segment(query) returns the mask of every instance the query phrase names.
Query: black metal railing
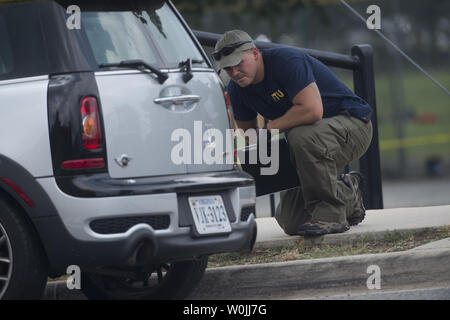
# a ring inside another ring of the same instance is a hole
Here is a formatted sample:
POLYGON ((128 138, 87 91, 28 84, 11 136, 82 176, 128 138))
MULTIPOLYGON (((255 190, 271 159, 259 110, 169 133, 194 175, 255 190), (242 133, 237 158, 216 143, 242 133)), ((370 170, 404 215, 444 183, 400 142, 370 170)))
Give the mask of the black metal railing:
MULTIPOLYGON (((373 132, 373 136, 371 144, 366 153, 360 158, 359 163, 361 173, 366 177, 366 189, 364 195, 364 202, 367 209, 383 209, 383 204, 381 174, 379 144, 375 91, 375 85, 373 63, 373 51, 370 45, 362 44, 364 45, 356 45, 351 48, 351 55, 346 55, 309 49, 299 48, 304 52, 312 56, 328 66, 351 70, 353 71, 354 89, 354 93, 369 103, 373 110, 372 118, 373 132)), ((202 46, 209 47, 214 47, 221 35, 217 34, 200 31, 193 31, 202 46)), ((255 45, 260 49, 284 46, 279 44, 269 42, 255 41, 255 45)))

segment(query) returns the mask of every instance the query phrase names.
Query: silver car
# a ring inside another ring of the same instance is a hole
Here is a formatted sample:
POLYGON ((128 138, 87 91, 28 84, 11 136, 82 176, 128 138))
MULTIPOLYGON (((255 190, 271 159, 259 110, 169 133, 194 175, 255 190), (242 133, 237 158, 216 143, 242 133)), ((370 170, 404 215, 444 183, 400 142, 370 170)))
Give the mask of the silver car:
MULTIPOLYGON (((0 298, 41 298, 48 277, 64 276, 73 265, 81 271, 81 289, 90 299, 178 299, 186 297, 200 280, 207 265, 208 255, 224 252, 251 250, 256 237, 254 180, 231 163, 177 162, 174 158, 176 143, 174 132, 181 129, 193 136, 212 128, 226 136, 230 127, 224 86, 195 37, 171 2, 160 1, 11 1, 0 5, 0 182, 0 298)), ((203 150, 214 143, 210 138, 183 144, 185 152, 194 155, 199 147, 203 150)))

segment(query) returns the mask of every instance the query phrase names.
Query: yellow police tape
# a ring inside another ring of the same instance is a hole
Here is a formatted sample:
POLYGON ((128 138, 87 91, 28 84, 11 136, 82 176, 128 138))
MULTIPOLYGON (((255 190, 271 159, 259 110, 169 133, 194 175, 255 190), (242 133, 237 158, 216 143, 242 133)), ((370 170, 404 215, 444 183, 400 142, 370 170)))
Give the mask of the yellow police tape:
POLYGON ((443 144, 450 143, 450 134, 437 134, 433 135, 416 137, 411 137, 399 139, 380 140, 379 145, 380 143, 380 150, 388 150, 392 149, 414 147, 427 145, 434 144, 443 144))

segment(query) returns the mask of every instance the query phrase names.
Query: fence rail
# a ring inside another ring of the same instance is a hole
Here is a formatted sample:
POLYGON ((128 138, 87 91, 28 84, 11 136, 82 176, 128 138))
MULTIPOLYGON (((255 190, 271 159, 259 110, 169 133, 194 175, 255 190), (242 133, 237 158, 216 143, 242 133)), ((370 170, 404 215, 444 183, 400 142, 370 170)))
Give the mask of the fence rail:
MULTIPOLYGON (((373 65, 373 48, 369 45, 364 44, 360 45, 354 45, 351 49, 351 55, 346 55, 316 50, 299 48, 304 52, 314 57, 326 65, 353 71, 354 93, 369 103, 373 110, 372 118, 373 132, 373 138, 368 150, 359 160, 360 171, 366 179, 366 189, 364 195, 364 202, 367 209, 383 209, 383 203, 379 144, 375 90, 375 83, 373 65)), ((221 35, 202 31, 193 31, 202 46, 209 47, 214 47, 221 35)), ((280 44, 268 42, 255 41, 255 45, 261 49, 285 46, 280 44)))

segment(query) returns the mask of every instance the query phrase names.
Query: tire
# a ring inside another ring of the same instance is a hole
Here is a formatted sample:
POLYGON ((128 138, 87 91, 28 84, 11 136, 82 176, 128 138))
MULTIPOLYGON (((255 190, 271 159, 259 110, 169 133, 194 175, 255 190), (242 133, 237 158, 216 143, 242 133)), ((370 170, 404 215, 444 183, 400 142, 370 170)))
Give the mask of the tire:
POLYGON ((0 198, 0 299, 40 299, 45 289, 48 275, 48 265, 46 257, 40 244, 40 241, 35 231, 27 220, 24 219, 23 212, 14 205, 0 198))
POLYGON ((159 265, 152 273, 146 276, 147 286, 144 280, 136 281, 122 277, 109 276, 90 273, 82 273, 81 278, 81 289, 88 299, 93 300, 129 300, 155 300, 184 299, 188 296, 201 280, 207 265, 208 260, 208 256, 204 256, 199 259, 163 264, 159 265))

